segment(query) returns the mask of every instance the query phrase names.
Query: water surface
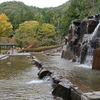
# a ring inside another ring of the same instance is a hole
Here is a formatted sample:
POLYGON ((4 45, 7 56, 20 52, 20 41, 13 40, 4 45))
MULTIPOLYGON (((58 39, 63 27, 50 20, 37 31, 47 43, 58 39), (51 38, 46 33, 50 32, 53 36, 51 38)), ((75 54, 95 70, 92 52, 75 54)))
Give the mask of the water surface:
MULTIPOLYGON (((37 55, 38 59, 39 59, 44 63, 45 61, 45 65, 49 66, 52 70, 52 68, 59 71, 61 72, 59 73, 63 73, 67 76, 69 76, 75 79, 77 80, 75 81, 78 81, 83 84, 95 91, 100 91, 100 83, 99 85, 100 81, 100 71, 98 70, 92 70, 91 66, 85 65, 81 65, 78 63, 73 62, 65 59, 62 59, 61 56, 50 56, 48 57, 44 55, 44 58, 47 58, 45 59, 43 59, 43 54, 41 58, 41 55, 37 55)), ((60 55, 60 53, 59 53, 55 55, 60 55)), ((88 91, 87 89, 86 91, 88 91)))
POLYGON ((39 72, 38 68, 34 65, 31 65, 30 60, 26 57, 9 57, 8 59, 2 60, 0 62, 0 70, 1 68, 0 73, 0 100, 56 100, 52 95, 51 90, 52 92, 52 88, 51 83, 50 81, 46 81, 38 79, 38 77, 37 73, 39 72))
MULTIPOLYGON (((30 61, 30 59, 24 56, 25 57, 9 57, 9 58, 4 60, 0 60, 0 100, 60 100, 62 99, 53 97, 52 92, 53 88, 52 87, 52 82, 38 79, 38 75, 36 74, 40 71, 39 70, 36 66, 31 64, 30 61)), ((80 64, 69 61, 61 58, 60 53, 56 53, 55 56, 47 56, 43 54, 33 54, 33 56, 36 56, 42 63, 47 69, 54 70, 58 72, 57 74, 59 74, 59 73, 66 76, 66 77, 69 76, 73 78, 81 83, 86 85, 86 86, 91 88, 95 91, 99 91, 100 90, 100 86, 99 82, 100 78, 100 71, 94 70, 92 70, 90 66, 86 67, 85 65, 80 66, 80 64)))

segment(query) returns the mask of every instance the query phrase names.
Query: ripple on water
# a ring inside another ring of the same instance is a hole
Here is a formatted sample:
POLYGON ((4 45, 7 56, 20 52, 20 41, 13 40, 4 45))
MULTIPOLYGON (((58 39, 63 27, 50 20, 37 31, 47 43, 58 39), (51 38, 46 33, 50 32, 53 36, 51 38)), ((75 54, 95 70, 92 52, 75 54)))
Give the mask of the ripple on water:
POLYGON ((28 58, 24 57, 13 57, 15 58, 10 58, 3 60, 2 61, 0 64, 3 64, 2 65, 2 66, 0 65, 0 66, 2 70, 0 70, 0 100, 40 100, 38 99, 43 100, 47 100, 48 97, 48 100, 54 100, 52 94, 49 92, 52 91, 51 83, 50 82, 46 82, 43 80, 39 80, 38 77, 37 73, 39 72, 38 68, 34 65, 31 65, 30 63, 30 59, 28 62, 28 58), (13 63, 9 64, 6 63, 8 62, 12 62, 13 59, 13 63), (26 84, 27 83, 29 84, 26 84), (40 84, 37 84, 38 83, 40 84))

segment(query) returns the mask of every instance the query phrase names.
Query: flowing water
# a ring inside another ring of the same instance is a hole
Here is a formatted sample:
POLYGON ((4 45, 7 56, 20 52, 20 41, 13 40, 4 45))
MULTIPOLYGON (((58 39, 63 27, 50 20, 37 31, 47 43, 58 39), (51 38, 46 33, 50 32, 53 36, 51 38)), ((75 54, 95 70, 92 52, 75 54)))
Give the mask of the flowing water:
MULTIPOLYGON (((37 55, 38 59, 40 59, 43 63, 44 64, 48 66, 52 69, 52 68, 56 68, 54 69, 60 71, 60 73, 64 73, 66 77, 67 75, 68 77, 68 75, 72 77, 83 84, 84 84, 88 87, 89 87, 95 91, 100 91, 100 83, 99 85, 100 79, 100 71, 98 70, 92 70, 92 67, 89 65, 82 64, 80 65, 79 63, 75 63, 71 61, 64 59, 61 58, 61 56, 51 56, 50 55, 49 60, 48 62, 48 57, 42 56, 44 55, 40 56, 42 55, 37 55), (43 59, 44 58, 46 59, 43 59)), ((87 89, 86 91, 88 91, 87 89)))
POLYGON ((42 80, 38 79, 38 75, 37 75, 39 71, 37 67, 35 65, 31 65, 30 62, 30 60, 26 57, 9 57, 9 58, 4 60, 0 60, 0 100, 55 100, 51 93, 52 92, 52 88, 51 84, 52 85, 50 81, 46 80, 42 80))
MULTIPOLYGON (((6 59, 2 60, 0 60, 0 100, 60 100, 60 98, 57 98, 53 97, 52 92, 53 88, 52 87, 52 82, 50 79, 46 78, 43 80, 38 79, 38 75, 36 74, 40 71, 39 70, 35 65, 31 65, 30 61, 31 61, 30 59, 24 56, 25 57, 10 57, 6 59)), ((67 75, 65 76, 69 75, 79 81, 85 84, 90 87, 95 91, 100 90, 100 86, 99 82, 100 78, 100 71, 92 70, 90 66, 81 65, 77 63, 72 63, 72 62, 61 58, 60 53, 56 53, 55 56, 48 56, 41 54, 34 54, 34 56, 35 56, 41 61, 43 65, 52 70, 55 70, 61 73, 67 75)))

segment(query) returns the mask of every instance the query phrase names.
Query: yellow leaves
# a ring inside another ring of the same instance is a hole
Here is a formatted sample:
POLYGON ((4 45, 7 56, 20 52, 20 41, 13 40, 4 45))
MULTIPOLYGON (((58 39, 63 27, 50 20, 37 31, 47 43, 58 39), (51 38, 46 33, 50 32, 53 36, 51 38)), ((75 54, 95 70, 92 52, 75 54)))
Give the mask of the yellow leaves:
POLYGON ((7 22, 8 18, 5 14, 1 13, 3 14, 0 14, 0 36, 10 36, 12 29, 12 24, 9 22, 7 22))
POLYGON ((32 25, 36 25, 40 23, 36 21, 26 21, 23 23, 30 25, 31 26, 32 25))
MULTIPOLYGON (((34 26, 36 29, 36 26, 39 26, 39 22, 35 21, 25 21, 24 23, 20 24, 19 29, 20 29, 24 32, 28 32, 27 33, 29 32, 30 33, 32 29, 34 29, 34 26)), ((34 30, 34 31, 35 31, 36 30, 34 30)))
POLYGON ((31 37, 33 39, 36 33, 39 26, 39 22, 35 21, 25 21, 24 23, 20 24, 19 29, 16 30, 16 35, 14 36, 18 39, 21 39, 21 41, 25 40, 26 37, 27 39, 31 37), (18 34, 19 34, 19 35, 18 36, 18 34))
POLYGON ((1 13, 3 14, 0 14, 0 21, 7 21, 8 19, 8 18, 5 14, 1 13))

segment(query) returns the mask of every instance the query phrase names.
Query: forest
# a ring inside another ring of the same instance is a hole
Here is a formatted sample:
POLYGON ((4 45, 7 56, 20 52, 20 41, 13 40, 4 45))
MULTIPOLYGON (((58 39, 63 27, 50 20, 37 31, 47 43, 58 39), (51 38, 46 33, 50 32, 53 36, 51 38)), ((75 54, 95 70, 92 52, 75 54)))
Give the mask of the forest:
POLYGON ((0 37, 11 37, 15 38, 19 47, 24 47, 30 45, 35 45, 36 47, 43 46, 55 45, 60 44, 63 37, 67 35, 71 21, 75 19, 83 19, 89 16, 91 16, 100 13, 100 0, 70 0, 65 3, 64 4, 57 7, 44 8, 40 8, 26 5, 22 2, 13 1, 1 3, 0 6, 0 37))

